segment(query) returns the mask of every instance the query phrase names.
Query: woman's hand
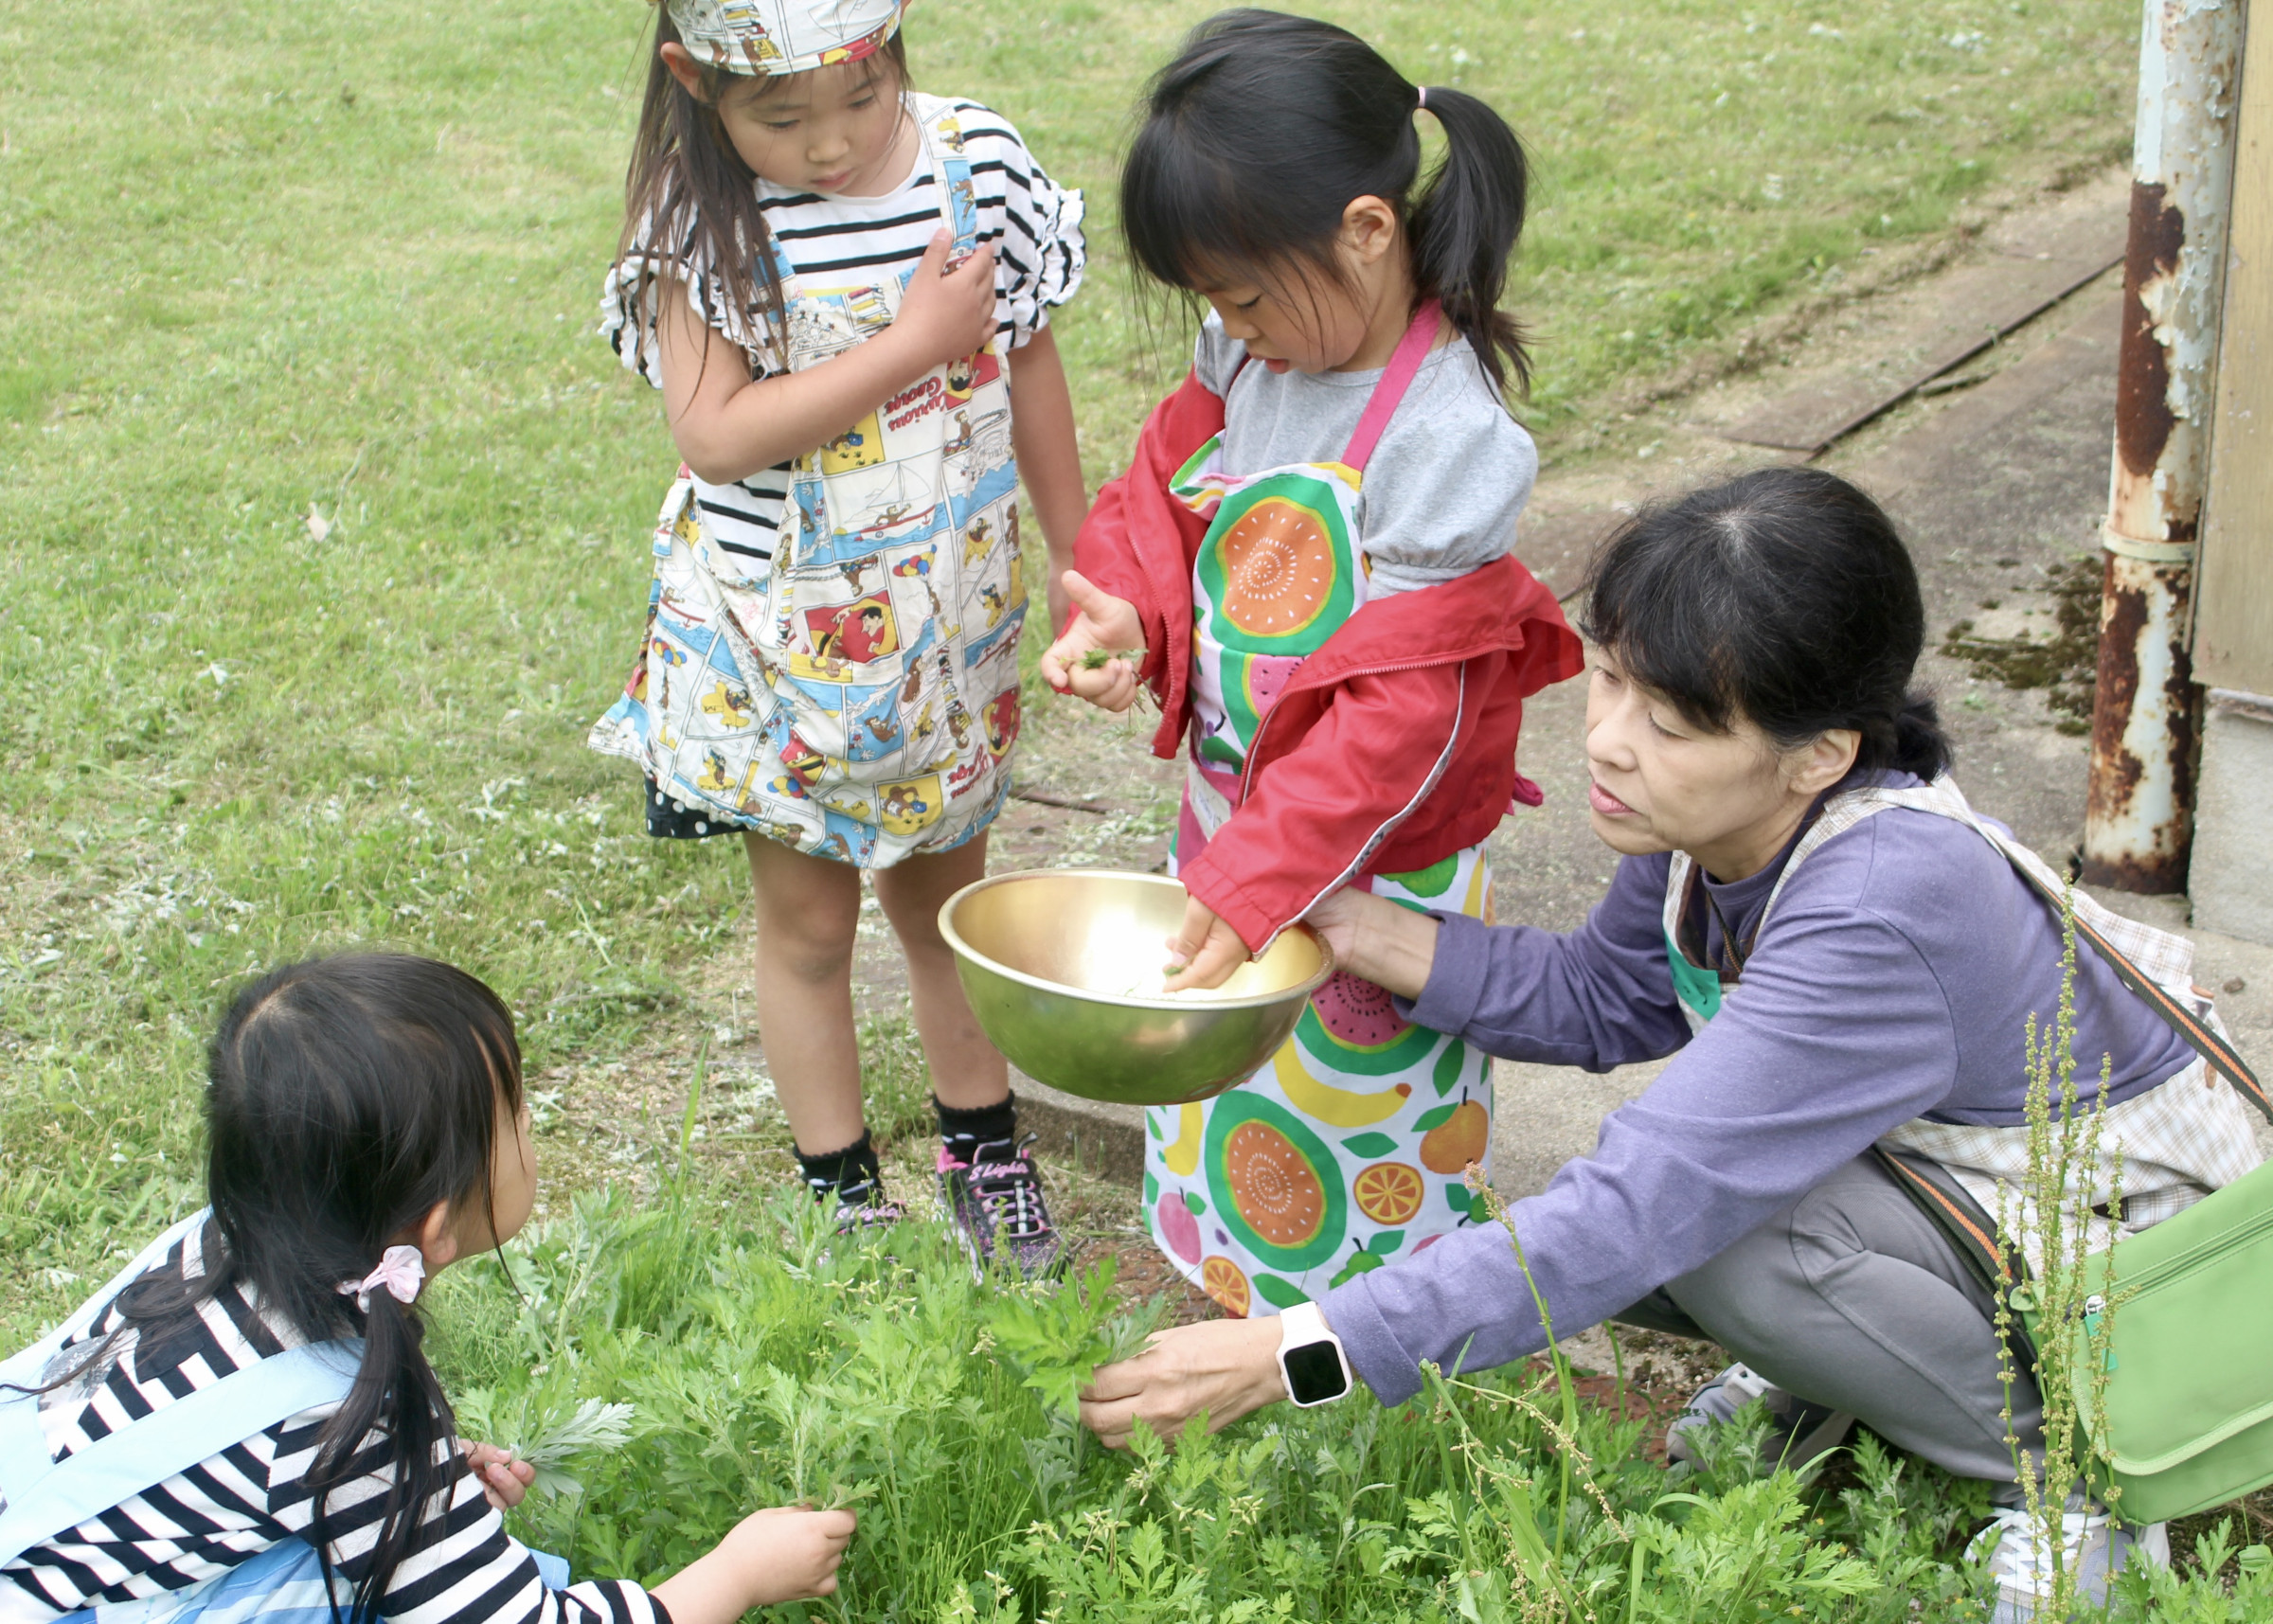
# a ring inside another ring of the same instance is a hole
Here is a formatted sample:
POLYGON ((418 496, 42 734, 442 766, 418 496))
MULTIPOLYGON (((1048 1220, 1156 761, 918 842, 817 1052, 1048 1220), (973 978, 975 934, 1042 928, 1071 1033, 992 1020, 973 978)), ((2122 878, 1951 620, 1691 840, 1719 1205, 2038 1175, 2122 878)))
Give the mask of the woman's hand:
POLYGON ((1286 1396, 1277 1359, 1280 1330, 1275 1318, 1200 1322, 1155 1333, 1143 1354, 1120 1363, 1100 1367, 1080 1397, 1080 1419, 1107 1447, 1125 1448, 1136 1420, 1142 1419, 1157 1436, 1173 1440, 1191 1418, 1205 1411, 1210 1433, 1286 1396))
POLYGON ((1168 942, 1169 963, 1182 968, 1164 982, 1164 992, 1210 989, 1222 985, 1241 966, 1251 959, 1249 949, 1234 929, 1196 898, 1188 896, 1184 920, 1178 934, 1168 942))
POLYGON ((888 330, 896 342, 906 347, 908 360, 920 374, 971 355, 992 344, 997 329, 994 282, 994 253, 991 244, 982 246, 953 270, 946 269, 952 240, 944 229, 935 234, 907 286, 897 314, 888 330))
POLYGON ((1420 998, 1432 971, 1440 925, 1437 920, 1353 885, 1335 892, 1313 906, 1303 919, 1325 939, 1339 968, 1409 1000, 1420 998))
POLYGON ((1057 692, 1068 692, 1115 714, 1126 710, 1141 690, 1136 663, 1125 658, 1111 658, 1093 668, 1083 658, 1093 651, 1121 651, 1140 647, 1144 633, 1141 617, 1134 605, 1101 590, 1076 571, 1066 570, 1061 578, 1066 596, 1081 611, 1041 657, 1040 669, 1046 680, 1057 692))
POLYGON ((512 1453, 493 1445, 460 1438, 458 1448, 474 1478, 481 1484, 488 1505, 502 1512, 521 1504, 536 1475, 536 1467, 516 1457, 512 1453))
POLYGON ((836 1593, 838 1569, 856 1525, 852 1511, 779 1508, 759 1510, 739 1523, 712 1551, 651 1589, 676 1624, 734 1624, 750 1609, 793 1600, 826 1597, 836 1593))

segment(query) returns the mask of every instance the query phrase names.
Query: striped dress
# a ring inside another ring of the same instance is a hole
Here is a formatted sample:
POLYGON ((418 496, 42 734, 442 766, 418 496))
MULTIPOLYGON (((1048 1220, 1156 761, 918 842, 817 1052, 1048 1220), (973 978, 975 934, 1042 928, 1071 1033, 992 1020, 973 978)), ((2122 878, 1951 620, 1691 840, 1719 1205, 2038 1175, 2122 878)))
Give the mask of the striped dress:
MULTIPOLYGON (((315 1455, 317 1435, 338 1405, 327 1403, 292 1416, 0 1567, 0 1624, 40 1624, 89 1607, 162 1597, 212 1579, 311 1528, 314 1498, 305 1480, 315 1455)), ((510 1537, 474 1477, 454 1454, 451 1491, 434 1503, 379 1604, 384 1618, 410 1624, 670 1624, 664 1609, 631 1581, 594 1581, 548 1590, 528 1550, 510 1537)), ((151 1340, 129 1330, 116 1346, 116 1357, 40 1400, 40 1419, 52 1457, 58 1461, 175 1401, 308 1339, 260 1305, 252 1288, 240 1285, 203 1304, 198 1317, 151 1340)), ((334 1567, 351 1583, 367 1574, 392 1479, 393 1445, 385 1434, 373 1432, 355 1457, 358 1474, 331 1489, 326 1505, 334 1567)), ((146 1278, 203 1273, 202 1228, 175 1248, 146 1278)), ((115 1307, 67 1348, 104 1338, 120 1321, 115 1307)))

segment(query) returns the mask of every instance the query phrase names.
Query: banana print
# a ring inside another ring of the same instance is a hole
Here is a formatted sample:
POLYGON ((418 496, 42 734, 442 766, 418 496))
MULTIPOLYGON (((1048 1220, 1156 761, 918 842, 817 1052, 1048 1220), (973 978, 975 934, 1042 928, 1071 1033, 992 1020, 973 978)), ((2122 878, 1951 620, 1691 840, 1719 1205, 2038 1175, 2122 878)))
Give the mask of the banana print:
POLYGON ((1299 1060, 1298 1045, 1290 1041, 1278 1051, 1274 1063, 1277 1082, 1292 1105, 1317 1120, 1336 1128, 1354 1128, 1381 1122, 1397 1114, 1411 1096, 1411 1085, 1401 1083, 1375 1093, 1353 1092, 1323 1083, 1310 1075, 1299 1060))
POLYGON ((1178 1176, 1190 1177, 1197 1168, 1204 1130, 1204 1113, 1198 1103, 1188 1103, 1179 1108, 1177 1138, 1163 1151, 1164 1164, 1178 1176))

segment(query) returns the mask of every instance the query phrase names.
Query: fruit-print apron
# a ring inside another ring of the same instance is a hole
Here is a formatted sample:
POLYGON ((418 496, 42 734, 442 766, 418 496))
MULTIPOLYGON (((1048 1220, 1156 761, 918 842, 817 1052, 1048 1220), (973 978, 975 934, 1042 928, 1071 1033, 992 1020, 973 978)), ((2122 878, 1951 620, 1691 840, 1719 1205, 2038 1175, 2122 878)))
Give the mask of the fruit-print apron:
MULTIPOLYGON (((1179 1270, 1233 1314, 1271 1314, 1432 1242, 1471 1219, 1465 1167, 1488 1163, 1492 1113, 1489 1057, 1459 1041, 1405 1022, 1383 988, 1340 972, 1315 994, 1288 1043, 1247 1081, 1209 1101, 1148 1110, 1144 1194, 1152 1237, 1179 1270)), ((1248 747, 1290 674, 1366 601, 1368 563, 1361 544, 1363 467, 1436 337, 1440 312, 1433 300, 1420 312, 1370 399, 1341 461, 1282 466, 1244 477, 1222 473, 1220 435, 1177 473, 1173 493, 1211 521, 1194 562, 1193 741, 1173 863, 1192 861, 1236 808, 1248 747)), ((1360 879, 1376 894, 1421 908, 1488 917, 1490 869, 1478 844, 1415 872, 1360 879)))
MULTIPOLYGON (((713 544, 685 471, 666 500, 656 528, 648 635, 623 697, 592 730, 591 747, 638 760, 661 794, 730 828, 753 829, 797 849, 872 868, 962 843, 991 823, 1010 785, 1006 760, 1020 725, 1016 651, 1026 605, 1019 550, 1008 382, 1002 357, 993 347, 930 373, 796 463, 772 566, 752 577, 736 556, 713 544)), ((801 275, 782 262, 790 370, 805 370, 844 352, 892 323, 912 270, 858 284, 801 275)), ((976 200, 955 114, 945 110, 919 123, 958 256, 976 247, 976 200)))

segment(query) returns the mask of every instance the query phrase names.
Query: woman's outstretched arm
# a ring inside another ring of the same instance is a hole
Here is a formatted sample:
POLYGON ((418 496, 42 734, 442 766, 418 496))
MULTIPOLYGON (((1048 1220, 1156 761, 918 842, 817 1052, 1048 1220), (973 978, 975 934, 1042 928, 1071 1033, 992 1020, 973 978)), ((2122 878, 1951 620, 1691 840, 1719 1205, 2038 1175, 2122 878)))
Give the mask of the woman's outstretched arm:
POLYGON ((1601 1070, 1670 1054, 1688 1040, 1688 1028, 1673 995, 1661 922, 1666 858, 1622 859, 1609 891, 1576 932, 1556 933, 1527 926, 1490 926, 1459 915, 1425 915, 1351 887, 1319 903, 1305 918, 1325 936, 1343 968, 1397 994, 1402 1011, 1416 1024, 1453 1034, 1498 1057, 1601 1070))

